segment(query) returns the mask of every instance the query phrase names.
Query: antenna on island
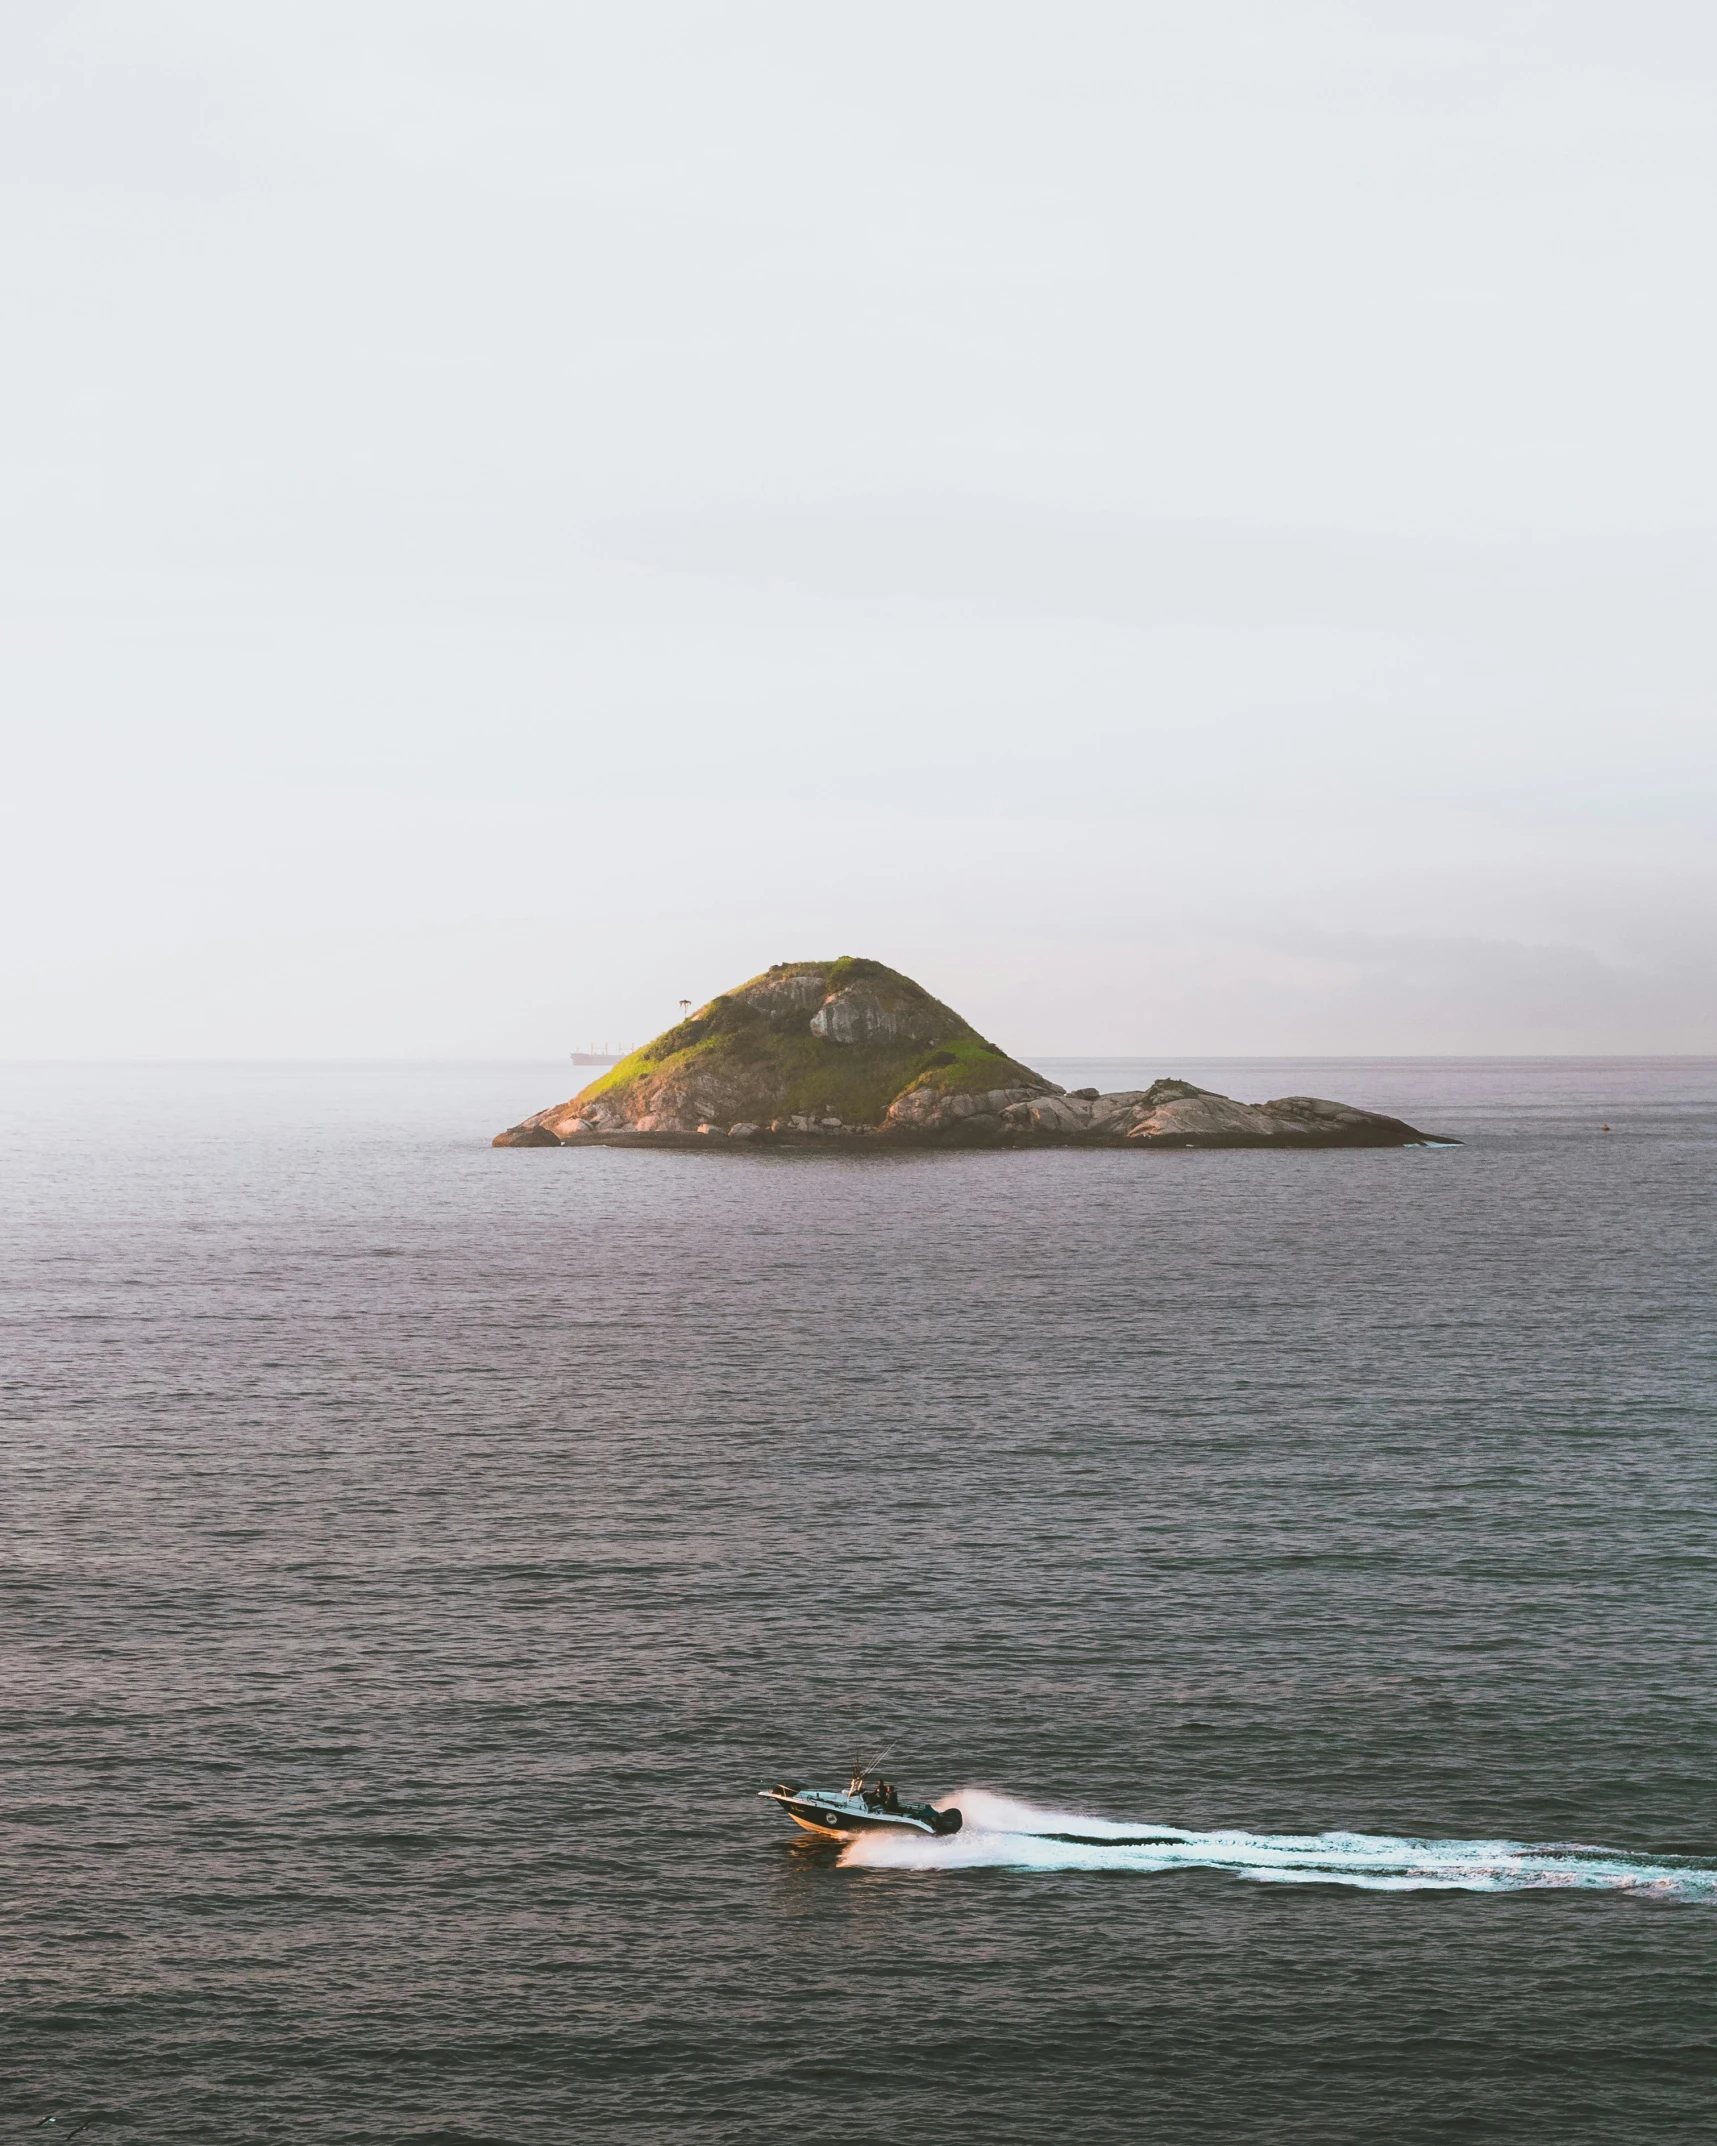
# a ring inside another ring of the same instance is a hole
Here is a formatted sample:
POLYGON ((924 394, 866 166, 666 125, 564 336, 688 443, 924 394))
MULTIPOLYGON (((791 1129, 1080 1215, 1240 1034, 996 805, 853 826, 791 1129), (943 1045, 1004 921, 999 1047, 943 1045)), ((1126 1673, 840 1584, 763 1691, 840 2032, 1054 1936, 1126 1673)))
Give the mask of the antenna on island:
POLYGON ((689 1013, 691 1003, 689 999, 683 998, 678 1001, 682 1022, 689 1013))

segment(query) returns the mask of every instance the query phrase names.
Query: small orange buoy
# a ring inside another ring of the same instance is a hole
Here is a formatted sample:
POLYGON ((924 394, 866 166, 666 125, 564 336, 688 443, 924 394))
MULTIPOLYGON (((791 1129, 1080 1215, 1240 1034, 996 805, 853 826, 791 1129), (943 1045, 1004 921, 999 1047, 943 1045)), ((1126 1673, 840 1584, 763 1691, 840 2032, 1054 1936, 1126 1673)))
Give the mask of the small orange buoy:
POLYGON ((1600 1126, 1600 1130, 1606 1133, 1608 1133, 1611 1129, 1607 1123, 1600 1126))

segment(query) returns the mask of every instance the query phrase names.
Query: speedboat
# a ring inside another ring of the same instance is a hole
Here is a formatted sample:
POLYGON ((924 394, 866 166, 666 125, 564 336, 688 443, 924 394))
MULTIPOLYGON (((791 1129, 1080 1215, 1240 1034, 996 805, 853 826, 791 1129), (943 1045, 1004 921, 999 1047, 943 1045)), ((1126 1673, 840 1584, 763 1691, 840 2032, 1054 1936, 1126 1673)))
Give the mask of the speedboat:
POLYGON ((775 1801, 797 1825, 823 1838, 845 1840, 864 1832, 884 1831, 949 1836, 962 1828, 962 1813, 956 1808, 940 1810, 927 1803, 902 1803, 893 1784, 880 1779, 867 1787, 870 1766, 855 1768, 846 1791, 780 1784, 758 1792, 761 1796, 775 1801))

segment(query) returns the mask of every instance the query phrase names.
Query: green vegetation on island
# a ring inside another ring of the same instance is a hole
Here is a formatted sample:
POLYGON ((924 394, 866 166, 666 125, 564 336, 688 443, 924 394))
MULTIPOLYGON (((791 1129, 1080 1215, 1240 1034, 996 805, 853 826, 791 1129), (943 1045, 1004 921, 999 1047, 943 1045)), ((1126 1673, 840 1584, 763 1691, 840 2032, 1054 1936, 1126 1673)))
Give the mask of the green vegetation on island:
POLYGON ((965 1020, 910 979, 878 962, 850 956, 827 963, 783 963, 716 999, 623 1060, 573 1100, 589 1104, 638 1089, 712 1089, 750 1106, 764 1121, 809 1114, 854 1126, 879 1124, 898 1095, 914 1086, 949 1095, 1023 1084, 1048 1089, 1051 1085, 978 1034, 965 1020), (829 1000, 850 1018, 813 1029, 815 1014, 829 1000))

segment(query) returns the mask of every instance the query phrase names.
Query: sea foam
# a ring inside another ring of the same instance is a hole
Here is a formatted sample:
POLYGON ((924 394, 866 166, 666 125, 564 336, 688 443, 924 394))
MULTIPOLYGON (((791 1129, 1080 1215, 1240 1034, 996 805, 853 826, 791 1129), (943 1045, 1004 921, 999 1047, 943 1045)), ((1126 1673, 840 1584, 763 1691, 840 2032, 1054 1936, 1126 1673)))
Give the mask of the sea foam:
POLYGON ((1681 1901, 1717 1903, 1717 1867, 1674 1858, 1627 1854, 1585 1844, 1524 1843, 1501 1839, 1431 1839, 1337 1831, 1311 1835, 1192 1831, 1149 1820, 1122 1822, 1030 1804, 984 1788, 968 1788, 940 1799, 941 1807, 959 1806, 965 1823, 957 1835, 941 1837, 880 1832, 859 1836, 841 1854, 844 1867, 934 1870, 998 1867, 1026 1871, 1112 1870, 1152 1873, 1201 1868, 1262 1882, 1339 1884, 1373 1890, 1455 1889, 1482 1892, 1553 1888, 1605 1889, 1681 1901))

